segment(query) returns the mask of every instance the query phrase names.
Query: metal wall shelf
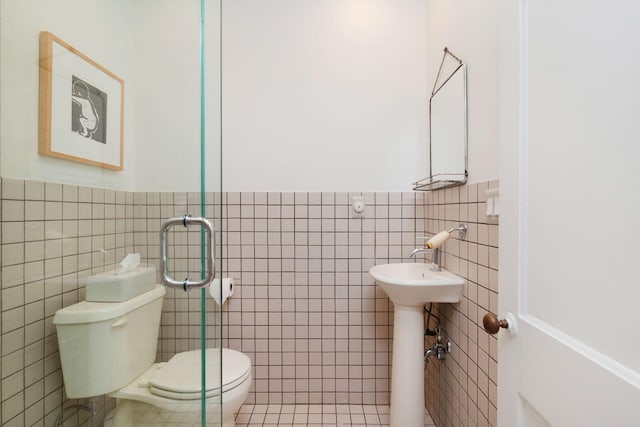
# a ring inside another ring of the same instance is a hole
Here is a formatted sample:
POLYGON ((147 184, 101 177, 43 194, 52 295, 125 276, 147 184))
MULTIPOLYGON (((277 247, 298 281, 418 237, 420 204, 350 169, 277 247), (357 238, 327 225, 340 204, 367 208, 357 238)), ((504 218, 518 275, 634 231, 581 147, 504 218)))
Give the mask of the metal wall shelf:
POLYGON ((432 191, 463 185, 466 183, 468 175, 466 171, 464 174, 444 174, 434 175, 413 183, 413 191, 432 191))
POLYGON ((466 67, 462 60, 445 47, 429 102, 429 176, 413 183, 413 191, 431 191, 463 185, 467 182, 468 174, 468 125, 467 84, 466 67), (436 124, 439 125, 435 131, 436 124))

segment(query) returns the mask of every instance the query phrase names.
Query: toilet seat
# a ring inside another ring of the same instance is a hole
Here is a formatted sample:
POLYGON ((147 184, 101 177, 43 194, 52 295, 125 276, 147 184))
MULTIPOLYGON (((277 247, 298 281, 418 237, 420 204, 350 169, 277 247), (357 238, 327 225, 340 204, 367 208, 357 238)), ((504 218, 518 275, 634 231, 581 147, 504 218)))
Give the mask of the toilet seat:
MULTIPOLYGON (((201 350, 194 350, 176 354, 167 363, 159 365, 150 377, 147 384, 149 391, 155 395, 177 400, 193 400, 201 398, 201 350)), ((220 364, 220 349, 209 349, 205 350, 206 358, 206 389, 205 394, 207 398, 219 395, 221 388, 223 393, 233 389, 244 383, 251 374, 251 362, 249 357, 242 353, 231 349, 222 348, 222 385, 219 380, 220 364)))

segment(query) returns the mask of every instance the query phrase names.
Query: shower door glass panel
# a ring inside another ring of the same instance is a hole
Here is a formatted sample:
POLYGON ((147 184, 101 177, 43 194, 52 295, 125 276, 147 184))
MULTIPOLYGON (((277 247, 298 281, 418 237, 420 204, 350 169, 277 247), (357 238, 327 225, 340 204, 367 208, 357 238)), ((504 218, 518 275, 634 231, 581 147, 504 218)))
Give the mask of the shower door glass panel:
MULTIPOLYGON (((84 301, 87 277, 120 267, 119 262, 128 254, 140 253, 140 263, 158 269, 160 250, 160 225, 164 219, 187 214, 205 217, 219 229, 221 177, 219 91, 219 2, 206 0, 1 0, 0 5, 0 159, 2 230, 0 235, 2 276, 1 356, 3 360, 0 425, 55 425, 60 422, 81 425, 119 424, 119 417, 133 417, 134 425, 157 425, 163 421, 184 425, 221 425, 221 312, 206 288, 188 291, 166 288, 160 319, 155 362, 163 364, 179 353, 195 351, 196 390, 178 405, 169 405, 173 400, 152 399, 157 405, 140 404, 136 399, 118 401, 106 394, 69 400, 66 394, 53 315, 57 310, 84 301), (204 348, 211 357, 204 364, 204 348), (204 400, 202 389, 210 391, 204 400)), ((200 280, 206 265, 201 229, 195 227, 171 231, 169 271, 174 278, 200 280)), ((101 375, 101 366, 89 367, 90 377, 101 375)))

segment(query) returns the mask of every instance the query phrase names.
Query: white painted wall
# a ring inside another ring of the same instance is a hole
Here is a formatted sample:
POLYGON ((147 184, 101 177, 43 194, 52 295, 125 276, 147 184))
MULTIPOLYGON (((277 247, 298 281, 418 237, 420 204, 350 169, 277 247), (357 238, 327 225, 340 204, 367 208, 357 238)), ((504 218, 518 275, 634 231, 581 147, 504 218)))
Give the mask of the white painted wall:
MULTIPOLYGON (((135 102, 133 106, 137 132, 136 149, 140 160, 135 171, 135 189, 147 191, 200 191, 200 140, 201 130, 200 87, 200 1, 176 2, 172 0, 136 0, 134 8, 138 18, 133 38, 136 44, 135 73, 137 85, 133 88, 135 102)), ((206 134, 208 191, 219 189, 219 143, 219 7, 217 1, 206 1, 205 5, 206 19, 207 96, 206 123, 206 134)))
MULTIPOLYGON (((239 0, 224 2, 223 57, 224 190, 231 191, 393 191, 410 189, 412 182, 426 175, 426 116, 427 112, 426 9, 423 0, 281 0, 277 1, 239 0)), ((200 158, 199 37, 199 3, 164 0, 92 0, 88 1, 2 0, 2 30, 2 117, 0 167, 3 176, 150 191, 190 191, 199 189, 200 158), (38 31, 49 30, 125 79, 125 172, 117 172, 37 155, 38 63, 38 31)), ((219 189, 219 104, 218 1, 206 1, 207 19, 207 188, 219 189)))
MULTIPOLYGON (((195 191, 200 188, 200 53, 199 47, 200 10, 198 1, 182 2, 154 0, 71 0, 51 2, 44 0, 3 0, 0 4, 1 29, 0 100, 0 172, 6 177, 86 185, 128 190, 195 191), (43 29, 51 32, 121 77, 125 82, 124 171, 117 172, 38 154, 38 83, 39 33, 43 29)), ((216 86, 210 93, 211 121, 207 124, 210 136, 208 162, 213 170, 212 177, 219 177, 219 151, 218 30, 219 26, 217 2, 207 2, 208 19, 216 26, 209 37, 213 50, 206 53, 215 60, 210 77, 216 86)))
POLYGON ((134 100, 127 88, 132 82, 133 51, 131 44, 131 30, 135 25, 129 0, 92 0, 78 1, 68 0, 52 2, 48 0, 1 0, 0 5, 0 50, 2 57, 0 64, 0 117, 0 169, 2 176, 7 177, 66 183, 76 183, 121 189, 130 189, 133 185, 133 173, 136 162, 133 133, 134 127, 130 106, 134 100), (115 172, 74 162, 38 155, 39 32, 45 30, 53 33, 125 80, 125 137, 124 172, 115 172))
POLYGON ((426 5, 426 41, 427 78, 429 95, 433 86, 445 46, 468 65, 468 160, 469 182, 479 182, 499 177, 498 112, 498 16, 497 9, 499 0, 492 0, 479 2, 471 0, 455 1, 427 0, 426 5))
MULTIPOLYGON (((227 191, 298 191, 409 190, 412 182, 426 175, 426 113, 425 6, 421 0, 348 0, 298 1, 235 0, 223 2, 223 189, 227 191)), ((186 3, 178 11, 172 1, 138 0, 136 6, 139 24, 136 29, 136 105, 137 145, 143 165, 136 173, 136 189, 156 191, 197 190, 199 183, 199 28, 192 24, 199 13, 198 2, 186 3)), ((219 189, 219 156, 220 108, 218 2, 208 0, 206 26, 206 115, 207 189, 219 189)))
POLYGON ((426 8, 423 0, 285 0, 275 1, 253 0, 224 1, 223 18, 223 106, 224 188, 229 191, 289 191, 410 190, 412 182, 426 176, 426 136, 427 90, 425 50, 426 46, 426 8))

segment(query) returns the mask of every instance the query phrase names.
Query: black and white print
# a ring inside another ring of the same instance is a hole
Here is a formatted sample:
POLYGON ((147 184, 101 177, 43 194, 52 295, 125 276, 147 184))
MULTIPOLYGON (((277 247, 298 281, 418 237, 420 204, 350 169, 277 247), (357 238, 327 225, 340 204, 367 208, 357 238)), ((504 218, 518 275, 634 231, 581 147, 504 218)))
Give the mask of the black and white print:
POLYGON ((71 130, 91 140, 106 144, 107 98, 107 94, 79 77, 72 75, 71 114, 71 130))

